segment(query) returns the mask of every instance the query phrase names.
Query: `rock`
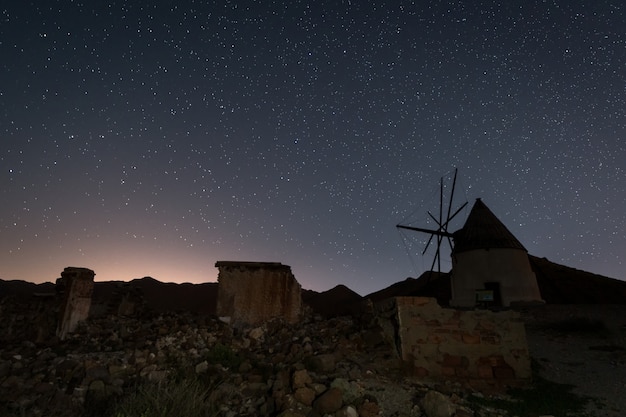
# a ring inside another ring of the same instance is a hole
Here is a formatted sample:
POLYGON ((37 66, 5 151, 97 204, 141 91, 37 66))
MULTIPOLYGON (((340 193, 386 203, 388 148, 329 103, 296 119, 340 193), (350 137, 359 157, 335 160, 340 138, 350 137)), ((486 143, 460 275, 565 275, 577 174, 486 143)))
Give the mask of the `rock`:
POLYGON ((343 378, 337 378, 331 383, 331 387, 335 387, 341 389, 343 396, 343 401, 346 403, 353 403, 355 400, 363 395, 363 389, 360 385, 355 382, 351 382, 343 378))
POLYGON ((317 395, 319 395, 326 391, 328 387, 326 385, 319 383, 313 382, 313 383, 309 385, 315 391, 317 395))
POLYGON ((313 403, 313 409, 322 415, 327 414, 331 414, 336 412, 342 408, 343 402, 343 394, 340 388, 332 387, 318 397, 313 403))
POLYGON ((88 390, 89 394, 93 395, 94 398, 96 398, 100 399, 106 397, 106 386, 103 380, 93 380, 89 385, 88 390))
POLYGON ((198 374, 202 374, 208 371, 208 363, 205 359, 205 361, 198 363, 195 367, 195 373, 198 374))
POLYGON ((262 341, 264 337, 265 332, 263 328, 262 327, 258 327, 253 329, 248 333, 248 337, 258 342, 262 341))
POLYGON ((247 373, 251 371, 253 367, 249 360, 245 360, 247 361, 243 361, 239 367, 238 370, 239 373, 247 373))
POLYGON ((292 389, 296 390, 295 389, 304 387, 308 384, 312 384, 312 380, 306 369, 301 370, 297 370, 293 372, 292 379, 292 389))
POLYGON ((330 353, 328 354, 322 354, 315 356, 310 359, 310 364, 311 368, 317 372, 322 373, 326 373, 333 372, 336 366, 336 362, 334 354, 330 353))
POLYGON ((452 417, 456 411, 456 406, 451 402, 450 398, 439 392, 430 390, 427 393, 422 401, 422 407, 427 417, 452 417))
POLYGON ((374 417, 379 416, 380 412, 380 408, 377 403, 366 400, 357 408, 358 413, 360 417, 374 417))
POLYGON ((306 387, 302 387, 295 390, 294 394, 294 398, 299 402, 310 407, 315 399, 316 393, 312 388, 306 387))
POLYGON ((350 405, 345 407, 338 412, 336 414, 337 417, 359 417, 359 415, 357 411, 354 406, 350 405))

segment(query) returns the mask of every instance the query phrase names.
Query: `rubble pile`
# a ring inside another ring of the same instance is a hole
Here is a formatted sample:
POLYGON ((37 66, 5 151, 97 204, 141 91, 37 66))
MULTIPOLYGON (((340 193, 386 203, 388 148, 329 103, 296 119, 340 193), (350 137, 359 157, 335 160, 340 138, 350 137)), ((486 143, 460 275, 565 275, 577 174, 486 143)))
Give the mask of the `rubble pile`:
MULTIPOLYGON (((3 332, 0 348, 0 415, 56 416, 114 415, 115 404, 145 384, 164 384, 189 378, 201 381, 210 389, 210 396, 215 408, 210 415, 229 416, 416 416, 497 416, 497 412, 486 409, 473 410, 465 399, 469 393, 456 383, 436 384, 410 378, 404 374, 394 343, 386 339, 383 332, 373 319, 364 317, 358 319, 346 317, 326 320, 310 318, 296 325, 278 318, 253 327, 234 328, 213 317, 183 312, 132 317, 113 315, 94 318, 81 322, 63 341, 53 336, 43 339, 34 320, 42 318, 40 312, 31 310, 2 327, 12 326, 10 332, 3 332), (22 332, 15 330, 18 324, 24 327, 22 332)), ((4 300, 0 311, 3 315, 13 308, 4 300)))

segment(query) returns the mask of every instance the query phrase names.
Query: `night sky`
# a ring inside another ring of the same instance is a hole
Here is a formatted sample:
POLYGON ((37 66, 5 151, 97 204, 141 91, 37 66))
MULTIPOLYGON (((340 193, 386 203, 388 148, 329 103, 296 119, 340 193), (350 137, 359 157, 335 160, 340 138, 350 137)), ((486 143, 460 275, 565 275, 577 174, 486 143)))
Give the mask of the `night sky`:
MULTIPOLYGON (((454 168, 459 168, 453 207, 470 202, 451 228, 460 227, 474 200, 480 197, 532 254, 572 267, 625 280, 626 276, 626 9, 623 1, 290 1, 286 2, 130 1, 11 1, 0 8, 0 278, 53 282, 66 266, 88 267, 96 271, 96 280, 129 280, 149 275, 162 281, 198 283, 217 280, 217 260, 266 261, 287 263, 304 288, 322 291, 341 283, 364 295, 429 269, 433 254, 420 255, 428 236, 396 230, 396 223, 429 226, 428 210, 438 214, 440 177, 444 177, 446 201, 454 168)), ((451 268, 448 255, 442 269, 451 268)))

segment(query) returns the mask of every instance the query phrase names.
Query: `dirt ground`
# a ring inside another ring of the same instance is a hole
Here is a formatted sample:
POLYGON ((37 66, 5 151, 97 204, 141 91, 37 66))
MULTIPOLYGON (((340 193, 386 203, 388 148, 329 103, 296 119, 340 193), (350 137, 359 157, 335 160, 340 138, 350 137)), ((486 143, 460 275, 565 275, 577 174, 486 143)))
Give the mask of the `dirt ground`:
MULTIPOLYGON (((531 357, 539 364, 539 374, 547 380, 574 386, 573 392, 593 398, 588 404, 587 417, 620 417, 626 414, 626 305, 551 305, 537 308, 523 312, 531 357)), ((553 415, 559 416, 557 409, 553 415)))

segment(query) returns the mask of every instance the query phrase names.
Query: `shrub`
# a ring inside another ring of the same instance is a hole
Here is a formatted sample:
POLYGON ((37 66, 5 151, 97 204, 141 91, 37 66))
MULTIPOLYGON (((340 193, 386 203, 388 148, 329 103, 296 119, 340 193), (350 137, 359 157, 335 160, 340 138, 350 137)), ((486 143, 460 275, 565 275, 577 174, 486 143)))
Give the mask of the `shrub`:
POLYGON ((242 362, 241 356, 236 352, 232 350, 229 346, 219 343, 217 343, 211 348, 206 357, 207 362, 214 364, 219 364, 229 369, 237 371, 242 362))
POLYGON ((172 416, 185 417, 209 417, 217 415, 216 405, 209 399, 212 389, 197 379, 187 378, 178 380, 171 380, 158 383, 145 383, 138 386, 136 390, 124 396, 117 401, 108 415, 112 417, 168 417, 172 416))

